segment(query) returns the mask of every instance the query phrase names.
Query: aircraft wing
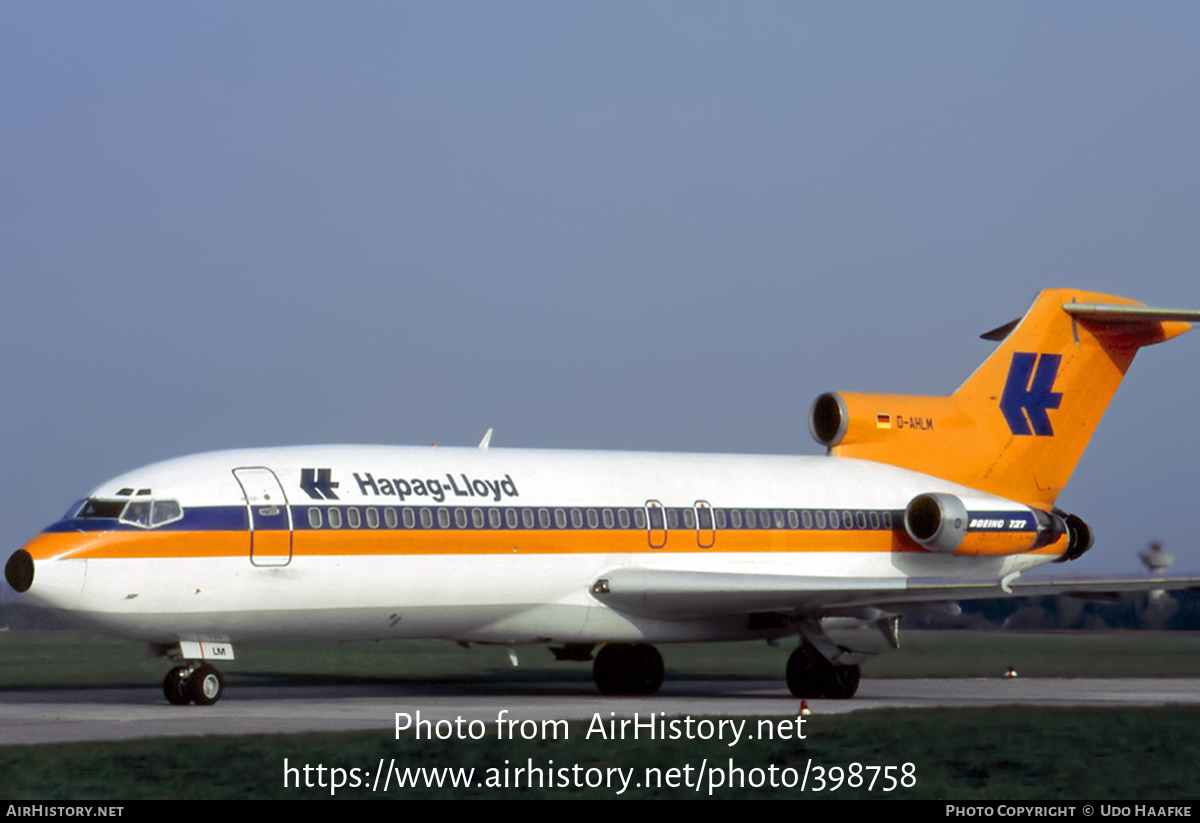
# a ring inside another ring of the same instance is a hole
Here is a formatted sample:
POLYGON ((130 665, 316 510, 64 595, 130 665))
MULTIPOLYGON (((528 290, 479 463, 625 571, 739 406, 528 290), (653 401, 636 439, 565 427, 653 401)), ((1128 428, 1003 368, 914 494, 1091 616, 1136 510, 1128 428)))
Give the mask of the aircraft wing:
POLYGON ((679 619, 767 612, 791 613, 818 616, 861 607, 886 608, 915 603, 1065 594, 1088 599, 1111 599, 1121 593, 1160 590, 1200 590, 1200 576, 1077 576, 975 579, 953 578, 838 578, 720 573, 626 568, 614 570, 592 584, 593 594, 619 611, 665 619, 679 619))

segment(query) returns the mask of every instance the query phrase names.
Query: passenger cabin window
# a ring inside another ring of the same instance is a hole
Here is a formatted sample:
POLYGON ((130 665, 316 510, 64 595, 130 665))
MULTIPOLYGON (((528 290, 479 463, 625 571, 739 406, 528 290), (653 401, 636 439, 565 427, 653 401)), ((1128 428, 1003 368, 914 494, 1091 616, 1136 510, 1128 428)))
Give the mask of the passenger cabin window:
MULTIPOLYGON (((659 504, 633 508, 600 508, 458 507, 429 506, 394 508, 328 506, 306 508, 309 529, 331 528, 410 529, 590 529, 605 528, 665 530, 764 529, 835 529, 839 530, 894 529, 891 511, 766 509, 720 509, 698 500, 694 507, 667 508, 659 504)), ((73 507, 69 518, 119 519, 123 524, 152 529, 183 518, 184 513, 178 501, 139 497, 125 500, 86 499, 73 507)))

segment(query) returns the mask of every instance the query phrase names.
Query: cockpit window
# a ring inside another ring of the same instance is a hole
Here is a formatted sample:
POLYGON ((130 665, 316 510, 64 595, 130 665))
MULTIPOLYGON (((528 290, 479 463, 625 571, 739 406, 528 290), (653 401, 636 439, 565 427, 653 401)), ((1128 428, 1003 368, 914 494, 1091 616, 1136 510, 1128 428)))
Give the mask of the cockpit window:
POLYGON ((118 518, 127 503, 123 500, 110 500, 88 499, 75 517, 82 518, 118 518))
POLYGON ((128 503, 120 517, 120 522, 145 528, 155 528, 178 520, 183 517, 182 508, 176 500, 135 500, 128 503))
POLYGON ((155 527, 181 519, 183 515, 180 504, 174 500, 155 500, 153 504, 150 526, 155 527))
POLYGON ((121 523, 146 528, 154 528, 180 520, 183 516, 182 506, 175 500, 160 500, 136 499, 131 501, 88 499, 74 516, 80 518, 118 518, 121 523))
POLYGON ((151 509, 152 503, 146 499, 145 501, 135 501, 128 504, 120 517, 120 522, 145 528, 150 528, 151 509))

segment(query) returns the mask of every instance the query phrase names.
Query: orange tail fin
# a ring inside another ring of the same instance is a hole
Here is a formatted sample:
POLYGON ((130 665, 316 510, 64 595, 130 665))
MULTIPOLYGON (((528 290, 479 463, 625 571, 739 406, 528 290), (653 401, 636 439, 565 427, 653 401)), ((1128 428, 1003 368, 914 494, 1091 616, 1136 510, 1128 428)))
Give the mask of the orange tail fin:
POLYGON ((1067 289, 1043 290, 1022 320, 983 336, 1004 342, 950 397, 833 393, 818 396, 810 412, 810 428, 815 438, 836 455, 887 463, 925 473, 1048 510, 1053 506, 1139 348, 1178 336, 1200 321, 1200 312, 1153 309, 1119 297, 1067 289))

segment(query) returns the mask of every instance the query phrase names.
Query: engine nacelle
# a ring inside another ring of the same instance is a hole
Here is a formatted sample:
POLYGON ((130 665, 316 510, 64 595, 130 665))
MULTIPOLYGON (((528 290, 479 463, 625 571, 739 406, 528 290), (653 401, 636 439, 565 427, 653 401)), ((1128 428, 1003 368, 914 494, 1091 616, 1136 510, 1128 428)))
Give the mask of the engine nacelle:
POLYGON ((953 495, 938 493, 917 495, 906 507, 904 522, 906 531, 914 541, 929 550, 944 553, 952 553, 960 547, 968 531, 969 518, 967 510, 961 499, 953 495))
POLYGON ((1065 562, 1076 559, 1090 549, 1094 543, 1094 534, 1088 525, 1078 516, 1055 510, 1055 514, 1064 523, 1065 532, 1068 536, 1068 543, 1065 551, 1055 562, 1065 562))
POLYGON ((835 392, 827 392, 817 397, 810 408, 809 419, 810 432, 817 442, 827 447, 836 446, 843 440, 848 430, 849 422, 849 413, 847 405, 841 395, 835 392))
POLYGON ((873 451, 860 457, 911 466, 909 452, 915 449, 918 454, 927 454, 927 450, 937 447, 934 440, 954 417, 957 410, 954 397, 940 397, 873 394, 849 392, 828 392, 817 396, 809 411, 809 429, 815 440, 826 447, 869 447, 873 451), (906 435, 913 430, 921 433, 920 438, 911 438, 906 435), (893 451, 901 460, 888 459, 893 451))
POLYGON ((1068 538, 1067 547, 1057 562, 1075 559, 1092 546, 1092 532, 1081 519, 1057 510, 1050 512, 1028 507, 994 510, 980 510, 982 501, 971 501, 972 510, 967 509, 968 502, 955 495, 946 493, 925 493, 912 499, 905 510, 904 528, 912 540, 929 551, 973 555, 1006 555, 1033 551, 1058 542, 1065 534, 1068 538))

